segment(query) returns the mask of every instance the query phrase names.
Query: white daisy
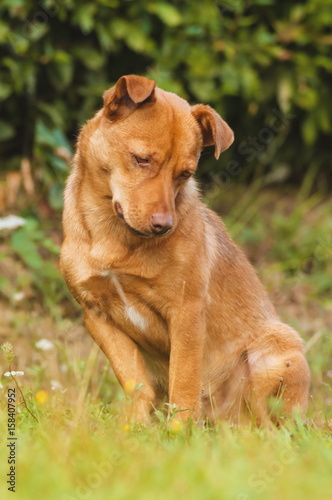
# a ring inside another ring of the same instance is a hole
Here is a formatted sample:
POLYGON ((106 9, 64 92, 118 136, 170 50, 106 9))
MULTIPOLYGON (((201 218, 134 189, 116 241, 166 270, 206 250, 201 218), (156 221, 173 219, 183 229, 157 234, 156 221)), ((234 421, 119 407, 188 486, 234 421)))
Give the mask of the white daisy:
POLYGON ((7 229, 15 229, 19 227, 24 225, 26 222, 26 220, 20 217, 13 215, 9 215, 0 219, 0 230, 7 229))
POLYGON ((24 372, 22 371, 13 371, 9 372, 9 371, 4 373, 4 376, 8 377, 13 376, 23 376, 24 374, 24 372))
POLYGON ((39 341, 35 343, 35 347, 43 351, 49 351, 53 349, 54 348, 54 344, 50 341, 46 339, 40 339, 39 341))
POLYGON ((55 380, 52 380, 51 383, 51 389, 54 390, 58 390, 62 389, 62 387, 61 383, 55 380))

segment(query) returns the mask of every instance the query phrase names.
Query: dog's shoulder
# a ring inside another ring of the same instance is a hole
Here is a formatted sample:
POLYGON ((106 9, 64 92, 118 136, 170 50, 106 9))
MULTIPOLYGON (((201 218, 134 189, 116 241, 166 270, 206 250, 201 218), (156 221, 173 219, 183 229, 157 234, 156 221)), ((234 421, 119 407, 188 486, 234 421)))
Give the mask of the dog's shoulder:
POLYGON ((204 225, 204 231, 207 237, 207 239, 211 244, 213 240, 218 247, 228 251, 226 252, 234 254, 239 250, 231 238, 223 221, 219 215, 215 212, 202 203, 200 207, 200 212, 204 225))

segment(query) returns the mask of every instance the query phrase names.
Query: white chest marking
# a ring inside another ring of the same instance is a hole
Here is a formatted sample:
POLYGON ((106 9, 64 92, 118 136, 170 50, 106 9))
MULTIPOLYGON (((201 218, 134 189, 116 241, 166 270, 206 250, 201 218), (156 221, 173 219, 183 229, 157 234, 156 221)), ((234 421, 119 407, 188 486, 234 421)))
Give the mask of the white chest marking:
POLYGON ((127 318, 131 321, 133 325, 139 328, 140 330, 145 331, 147 328, 147 323, 144 317, 136 310, 134 306, 130 305, 130 304, 116 275, 110 270, 103 270, 100 274, 105 277, 109 277, 112 281, 116 289, 119 296, 122 300, 124 304, 125 308, 125 314, 127 318))
POLYGON ((130 305, 126 305, 125 310, 126 315, 129 320, 137 327, 142 331, 145 331, 147 328, 147 323, 145 319, 134 307, 130 305))

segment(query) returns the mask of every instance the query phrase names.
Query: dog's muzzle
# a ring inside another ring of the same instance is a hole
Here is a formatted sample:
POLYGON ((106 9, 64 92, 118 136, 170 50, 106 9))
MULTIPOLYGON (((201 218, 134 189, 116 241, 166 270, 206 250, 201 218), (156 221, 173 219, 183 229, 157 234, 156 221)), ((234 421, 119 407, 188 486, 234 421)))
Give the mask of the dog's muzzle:
POLYGON ((116 213, 119 218, 123 220, 128 229, 135 235, 143 237, 162 236, 168 233, 171 229, 173 225, 173 220, 171 216, 167 214, 160 213, 156 213, 151 216, 150 221, 150 225, 151 233, 145 233, 141 232, 134 228, 126 221, 124 217, 123 210, 119 202, 115 202, 114 207, 116 213))

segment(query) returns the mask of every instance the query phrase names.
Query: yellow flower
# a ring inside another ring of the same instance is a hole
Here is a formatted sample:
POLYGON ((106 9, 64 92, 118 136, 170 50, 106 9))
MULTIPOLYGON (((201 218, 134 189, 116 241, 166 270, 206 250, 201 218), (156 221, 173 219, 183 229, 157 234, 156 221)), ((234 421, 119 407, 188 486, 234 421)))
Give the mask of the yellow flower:
POLYGON ((130 430, 130 426, 131 425, 127 424, 123 426, 123 430, 125 431, 129 431, 130 430))
POLYGON ((48 397, 48 392, 45 390, 39 390, 35 395, 35 401, 39 404, 44 404, 47 402, 49 395, 48 397))
POLYGON ((174 419, 170 421, 169 426, 169 427, 172 432, 176 434, 182 431, 183 427, 183 423, 179 420, 178 419, 174 419))
POLYGON ((133 393, 136 388, 137 384, 137 383, 136 379, 132 378, 128 378, 124 384, 124 391, 128 394, 129 394, 133 393))

